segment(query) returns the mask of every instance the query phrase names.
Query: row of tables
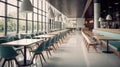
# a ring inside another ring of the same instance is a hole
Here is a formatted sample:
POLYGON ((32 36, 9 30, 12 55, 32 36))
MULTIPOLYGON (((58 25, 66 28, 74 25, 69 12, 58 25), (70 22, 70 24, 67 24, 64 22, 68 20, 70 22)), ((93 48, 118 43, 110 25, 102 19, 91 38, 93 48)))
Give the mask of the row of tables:
POLYGON ((32 61, 28 60, 27 60, 26 47, 32 44, 35 44, 44 40, 40 38, 51 38, 58 34, 62 32, 67 31, 67 29, 64 30, 58 31, 47 33, 49 34, 40 35, 33 37, 38 39, 22 39, 10 42, 0 44, 0 46, 24 46, 24 59, 21 64, 20 62, 21 67, 22 66, 27 66, 32 64, 30 62, 32 61))

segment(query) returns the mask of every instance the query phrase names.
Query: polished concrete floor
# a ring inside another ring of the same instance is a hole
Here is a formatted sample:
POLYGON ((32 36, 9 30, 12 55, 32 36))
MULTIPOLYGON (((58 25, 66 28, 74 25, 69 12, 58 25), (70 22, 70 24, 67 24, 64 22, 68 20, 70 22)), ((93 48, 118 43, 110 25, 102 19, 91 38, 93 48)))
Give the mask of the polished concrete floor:
MULTIPOLYGON (((101 52, 106 49, 98 45, 97 48, 98 46, 97 50, 98 48, 99 53, 96 53, 94 49, 91 47, 89 52, 87 52, 85 45, 82 40, 81 33, 77 31, 75 32, 65 40, 63 44, 59 47, 55 53, 52 52, 52 56, 48 59, 46 55, 46 53, 44 53, 45 57, 47 61, 47 63, 44 63, 44 67, 120 67, 120 57, 119 57, 114 54, 106 54, 101 52)), ((41 67, 40 61, 39 59, 35 61, 37 61, 37 66, 40 67, 41 67)), ((32 65, 32 67, 36 67, 36 63, 35 65, 32 65)))

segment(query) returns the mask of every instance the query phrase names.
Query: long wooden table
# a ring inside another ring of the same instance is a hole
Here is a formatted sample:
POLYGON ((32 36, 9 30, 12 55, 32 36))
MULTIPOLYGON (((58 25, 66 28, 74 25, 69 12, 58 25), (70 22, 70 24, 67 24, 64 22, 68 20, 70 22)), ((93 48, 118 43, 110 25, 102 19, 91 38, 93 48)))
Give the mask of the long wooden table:
POLYGON ((21 64, 20 62, 21 67, 22 66, 27 66, 31 65, 31 61, 29 60, 27 60, 26 47, 27 46, 31 45, 32 44, 38 43, 39 42, 44 40, 42 39, 20 39, 22 40, 11 41, 13 42, 2 43, 0 46, 24 46, 24 59, 21 64))
POLYGON ((120 39, 112 38, 113 37, 102 36, 96 35, 92 37, 96 38, 94 39, 101 40, 106 40, 107 42, 107 51, 102 51, 105 53, 111 53, 113 52, 109 51, 109 45, 108 47, 109 41, 118 40, 120 40, 120 39))
POLYGON ((55 36, 55 35, 43 34, 45 35, 40 35, 33 37, 36 38, 51 38, 55 36))

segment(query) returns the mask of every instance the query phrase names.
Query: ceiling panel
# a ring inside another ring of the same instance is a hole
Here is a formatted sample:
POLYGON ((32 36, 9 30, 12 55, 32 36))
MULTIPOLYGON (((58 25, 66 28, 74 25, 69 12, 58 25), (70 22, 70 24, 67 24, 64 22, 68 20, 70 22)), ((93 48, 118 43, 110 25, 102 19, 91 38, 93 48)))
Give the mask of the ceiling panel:
POLYGON ((82 13, 84 9, 85 4, 87 0, 48 0, 48 2, 49 2, 56 8, 61 12, 66 15, 66 16, 70 18, 81 17, 82 13))

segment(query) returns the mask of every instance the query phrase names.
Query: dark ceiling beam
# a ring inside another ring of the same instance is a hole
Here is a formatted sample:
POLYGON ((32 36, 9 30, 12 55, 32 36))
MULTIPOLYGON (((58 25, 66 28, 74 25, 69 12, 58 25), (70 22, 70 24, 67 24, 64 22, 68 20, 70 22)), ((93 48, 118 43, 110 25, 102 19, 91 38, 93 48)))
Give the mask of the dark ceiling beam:
POLYGON ((84 10, 82 14, 82 17, 84 17, 86 12, 90 5, 92 1, 93 0, 87 0, 87 2, 85 6, 84 10))

